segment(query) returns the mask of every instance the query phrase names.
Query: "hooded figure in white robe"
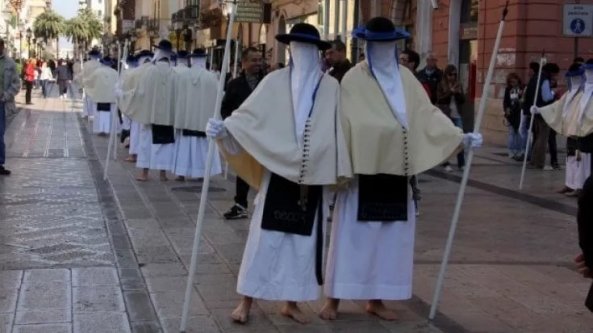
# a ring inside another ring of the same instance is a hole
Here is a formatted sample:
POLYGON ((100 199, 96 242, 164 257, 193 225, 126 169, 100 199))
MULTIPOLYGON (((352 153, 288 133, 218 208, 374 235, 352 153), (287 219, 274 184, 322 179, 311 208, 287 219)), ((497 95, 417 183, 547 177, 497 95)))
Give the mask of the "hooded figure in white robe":
MULTIPOLYGON (((218 80, 215 75, 205 69, 206 53, 202 50, 195 50, 192 54, 182 51, 178 53, 177 65, 174 70, 176 74, 175 121, 176 137, 174 162, 171 172, 177 176, 177 180, 183 180, 187 177, 192 178, 203 178, 206 171, 206 163, 208 148, 208 141, 205 131, 207 123, 215 108, 218 80)), ((220 156, 216 151, 210 173, 212 175, 220 174, 222 170, 220 156)))
POLYGON ((137 155, 140 148, 140 135, 142 124, 131 117, 130 114, 138 114, 140 109, 145 109, 141 95, 137 93, 141 78, 144 71, 148 66, 152 66, 151 61, 154 56, 153 53, 147 50, 143 50, 135 56, 138 67, 129 69, 122 77, 121 81, 121 85, 117 88, 119 100, 119 107, 122 112, 130 121, 130 138, 129 157, 125 160, 135 163, 137 159, 137 155))
POLYGON ((582 67, 576 64, 572 65, 567 74, 570 89, 559 100, 552 104, 544 107, 532 107, 532 113, 540 114, 549 126, 560 134, 569 138, 566 174, 565 188, 559 192, 571 196, 578 197, 585 181, 591 173, 591 152, 593 148, 591 144, 593 129, 593 61, 589 61, 582 67), (584 85, 582 82, 584 73, 585 80, 584 85))
POLYGON ((167 180, 166 171, 171 170, 173 162, 175 145, 174 124, 174 100, 175 92, 174 88, 175 74, 171 65, 171 58, 173 54, 171 42, 162 40, 157 47, 153 60, 153 64, 148 66, 142 66, 137 88, 134 93, 138 98, 141 107, 128 109, 128 114, 133 120, 142 124, 139 141, 138 154, 136 166, 142 169, 141 174, 136 178, 140 181, 147 181, 149 170, 159 170, 161 181, 167 180))
MULTIPOLYGON (((112 68, 113 62, 111 58, 105 57, 100 62, 101 66, 94 70, 85 81, 85 88, 87 94, 93 103, 93 110, 94 114, 93 125, 93 133, 101 135, 106 135, 110 133, 112 124, 112 117, 117 117, 117 110, 115 110, 116 94, 114 89, 119 79, 117 71, 112 68)), ((117 120, 116 125, 120 123, 117 120)))
POLYGON ((93 113, 94 107, 93 102, 85 91, 87 81, 93 71, 101 66, 100 59, 101 61, 101 54, 98 50, 94 49, 89 52, 89 61, 84 62, 82 72, 81 70, 79 82, 83 90, 83 117, 89 117, 94 115, 93 113))
MULTIPOLYGON (((366 40, 366 59, 346 73, 341 83, 341 120, 350 153, 354 179, 344 191, 338 191, 334 211, 324 290, 329 299, 321 312, 322 319, 336 319, 339 299, 368 300, 367 311, 387 320, 395 320, 395 313, 384 306, 381 300, 404 300, 412 297, 412 278, 415 232, 415 210, 408 178, 437 166, 460 148, 464 135, 439 109, 433 106, 419 82, 407 68, 398 64, 397 40, 406 38, 408 34, 395 28, 388 18, 374 18, 368 22, 367 26, 356 31, 354 36, 366 40)), ((467 140, 475 139, 474 147, 479 145, 480 135, 471 133, 467 140)))
POLYGON ((351 177, 351 171, 340 123, 337 117, 339 98, 339 83, 321 70, 320 49, 329 49, 329 44, 320 40, 318 31, 309 24, 299 23, 292 28, 290 34, 276 36, 281 43, 290 44, 291 65, 266 76, 244 103, 223 122, 211 118, 207 128, 207 135, 219 140, 219 147, 238 176, 258 190, 246 245, 238 278, 237 292, 245 297, 232 314, 232 319, 246 323, 253 298, 288 301, 281 313, 299 322, 307 322, 297 305, 297 301, 310 301, 318 299, 322 277, 322 259, 324 219, 324 202, 328 203, 327 187, 337 183, 339 179, 351 177))

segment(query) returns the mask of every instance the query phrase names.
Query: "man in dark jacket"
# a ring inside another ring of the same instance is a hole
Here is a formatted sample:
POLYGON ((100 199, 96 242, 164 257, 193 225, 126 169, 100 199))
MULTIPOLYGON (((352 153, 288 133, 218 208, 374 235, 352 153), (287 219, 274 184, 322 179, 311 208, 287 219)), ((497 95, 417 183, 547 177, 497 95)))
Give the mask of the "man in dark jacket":
POLYGON ((346 57, 346 45, 340 40, 335 40, 331 42, 332 48, 325 51, 325 60, 328 66, 331 67, 329 74, 340 82, 345 74, 352 68, 352 64, 346 57))
POLYGON ((437 88, 443 77, 443 72, 437 66, 437 58, 430 52, 426 60, 426 66, 419 72, 417 76, 421 83, 428 87, 429 96, 433 104, 437 103, 436 102, 437 94, 437 88))
MULTIPOLYGON (((257 49, 250 47, 243 51, 241 60, 242 70, 240 76, 228 82, 222 103, 221 112, 222 119, 224 119, 230 116, 234 110, 238 109, 242 103, 246 100, 262 79, 261 72, 262 59, 261 54, 257 49)), ((242 179, 237 176, 236 183, 236 195, 234 199, 235 203, 224 215, 225 219, 240 219, 248 217, 247 210, 247 198, 249 189, 249 185, 242 179)))

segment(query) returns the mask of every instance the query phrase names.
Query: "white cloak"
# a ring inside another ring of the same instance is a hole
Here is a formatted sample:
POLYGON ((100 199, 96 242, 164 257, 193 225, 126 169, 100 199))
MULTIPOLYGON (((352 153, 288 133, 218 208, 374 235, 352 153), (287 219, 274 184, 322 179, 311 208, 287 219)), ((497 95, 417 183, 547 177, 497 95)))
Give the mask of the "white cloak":
POLYGON ((99 61, 95 60, 91 60, 84 63, 83 68, 81 75, 82 75, 82 80, 81 80, 83 88, 86 89, 87 85, 87 82, 93 72, 98 68, 102 66, 102 65, 99 61))
MULTIPOLYGON (((207 137, 183 136, 181 130, 177 130, 175 144, 174 163, 170 171, 177 176, 182 176, 190 178, 203 178, 206 171, 206 162, 209 142, 207 137)), ((222 169, 220 155, 215 145, 215 150, 210 175, 216 175, 221 173, 222 169)))
POLYGON ((144 124, 152 124, 168 126, 173 126, 175 113, 174 110, 175 105, 174 102, 175 93, 174 86, 175 76, 173 70, 167 62, 158 62, 155 64, 149 64, 139 67, 139 74, 137 87, 132 93, 133 97, 138 98, 140 102, 137 107, 127 108, 126 113, 131 119, 144 124))
POLYGON ((95 103, 115 103, 116 100, 115 87, 119 77, 117 71, 107 66, 101 66, 92 72, 86 81, 85 88, 87 93, 95 103))
POLYGON ((141 145, 140 144, 140 136, 141 128, 143 125, 139 123, 132 120, 131 122, 130 135, 130 141, 129 154, 133 155, 138 154, 141 145))
POLYGON ((98 134, 102 133, 105 134, 109 134, 111 127, 111 117, 114 112, 115 104, 110 104, 110 112, 104 111, 98 111, 96 102, 93 105, 94 120, 93 118, 93 133, 98 134))
POLYGON ((176 74, 175 86, 175 128, 180 129, 186 129, 196 131, 205 131, 208 119, 212 117, 215 108, 218 80, 214 74, 202 69, 192 69, 180 66, 173 68, 176 74))
POLYGON ((137 161, 136 166, 139 168, 145 168, 153 170, 163 170, 167 171, 172 169, 175 145, 174 143, 168 144, 152 144, 152 129, 151 125, 142 125, 139 134, 139 141, 137 161))
POLYGON ((578 162, 576 156, 568 156, 566 164, 566 180, 565 185, 570 188, 574 190, 581 190, 586 180, 591 174, 591 154, 580 152, 581 160, 578 162))

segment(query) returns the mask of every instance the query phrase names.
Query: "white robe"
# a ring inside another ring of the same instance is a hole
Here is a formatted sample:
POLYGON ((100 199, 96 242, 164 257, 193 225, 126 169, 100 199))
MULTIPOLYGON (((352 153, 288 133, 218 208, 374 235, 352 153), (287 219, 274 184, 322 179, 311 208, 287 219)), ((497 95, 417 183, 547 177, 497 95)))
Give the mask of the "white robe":
MULTIPOLYGON (((239 294, 265 300, 302 301, 310 301, 318 299, 320 291, 315 272, 316 231, 317 217, 313 229, 312 236, 305 236, 261 229, 264 205, 271 174, 268 170, 265 170, 260 188, 255 200, 255 209, 251 220, 247 242, 244 252, 238 277, 237 290, 239 294)), ((324 188, 324 202, 329 198, 328 191, 324 188)))
POLYGON ((97 111, 97 103, 93 103, 93 111, 94 115, 93 124, 93 133, 98 134, 102 133, 105 134, 109 134, 111 127, 111 117, 114 112, 115 104, 113 103, 110 104, 110 112, 102 111, 97 111))
MULTIPOLYGON (((206 137, 183 136, 181 130, 177 130, 176 135, 174 161, 173 168, 169 171, 178 176, 182 176, 192 178, 203 178, 206 171, 206 161, 209 141, 206 137)), ((220 155, 215 145, 214 147, 214 156, 210 175, 216 175, 222 173, 222 169, 220 155)))
POLYGON ((85 94, 84 98, 83 109, 83 114, 86 116, 90 117, 94 115, 94 109, 96 105, 97 104, 93 103, 91 99, 88 95, 89 94, 85 94))
POLYGON ((585 153, 581 153, 581 160, 578 162, 576 156, 568 156, 566 164, 566 181, 565 185, 570 188, 574 190, 581 190, 586 180, 591 174, 591 154, 585 153))
POLYGON ((140 134, 142 126, 143 125, 137 122, 132 120, 131 119, 130 134, 130 141, 129 154, 133 155, 138 154, 138 153, 140 149, 140 134))
POLYGON ((152 144, 152 129, 151 125, 141 125, 139 137, 139 143, 137 161, 136 166, 139 168, 145 168, 153 170, 171 170, 173 163, 175 145, 174 143, 168 144, 152 144))
POLYGON ((377 299, 390 300, 400 300, 412 298, 412 286, 415 222, 414 206, 411 190, 408 195, 408 221, 386 222, 361 222, 357 221, 358 203, 358 177, 355 178, 347 190, 338 192, 334 213, 326 271, 324 291, 328 297, 342 299, 369 300, 377 299))

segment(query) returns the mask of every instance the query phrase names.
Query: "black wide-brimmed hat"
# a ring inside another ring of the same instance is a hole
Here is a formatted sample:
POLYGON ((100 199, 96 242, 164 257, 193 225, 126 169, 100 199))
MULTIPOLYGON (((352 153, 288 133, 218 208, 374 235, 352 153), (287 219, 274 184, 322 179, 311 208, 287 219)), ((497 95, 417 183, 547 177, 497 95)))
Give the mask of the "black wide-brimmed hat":
POLYGON ((392 21, 384 17, 375 17, 367 22, 366 26, 355 29, 353 33, 353 37, 363 39, 367 41, 371 41, 386 42, 409 38, 410 34, 404 30, 396 28, 392 21))
POLYGON ((127 59, 126 60, 127 64, 128 63, 136 62, 138 60, 136 56, 134 55, 128 55, 127 59))
POLYGON ((585 67, 580 65, 576 63, 573 63, 569 68, 566 74, 566 77, 576 77, 584 75, 585 67))
POLYGON ((154 45, 154 47, 163 51, 169 52, 173 52, 173 46, 171 42, 168 40, 164 39, 160 41, 158 45, 154 45))
POLYGON ((152 58, 154 56, 153 52, 152 52, 148 50, 141 50, 137 55, 136 53, 136 57, 139 61, 139 58, 144 57, 148 57, 152 58))
POLYGON ((291 28, 290 33, 286 34, 280 34, 275 37, 280 43, 288 44, 293 41, 307 43, 316 45, 320 50, 325 50, 331 48, 331 44, 325 41, 321 40, 319 32, 314 26, 306 23, 297 23, 291 28))
POLYGON ((87 54, 90 56, 100 56, 101 54, 101 52, 97 49, 93 49, 87 54))
POLYGON ((185 59, 189 58, 190 53, 188 51, 182 50, 180 51, 178 51, 177 56, 178 59, 185 59))
POLYGON ((114 61, 111 57, 107 56, 104 56, 100 61, 100 63, 106 66, 112 66, 114 65, 114 61))
POLYGON ((190 57, 198 57, 202 58, 207 56, 206 50, 202 48, 196 48, 198 49, 194 49, 192 53, 191 52, 190 57))

